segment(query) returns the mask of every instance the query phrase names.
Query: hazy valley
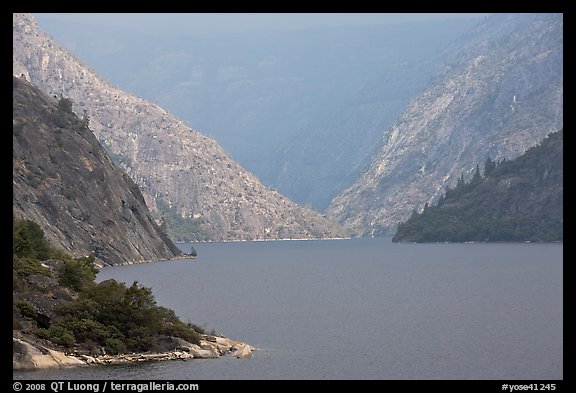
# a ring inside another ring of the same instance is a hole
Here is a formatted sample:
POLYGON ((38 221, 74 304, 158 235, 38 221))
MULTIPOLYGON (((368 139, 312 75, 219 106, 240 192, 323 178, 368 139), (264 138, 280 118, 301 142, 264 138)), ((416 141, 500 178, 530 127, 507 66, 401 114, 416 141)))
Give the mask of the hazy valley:
MULTIPOLYGON (((195 36, 177 35, 147 36, 143 33, 45 20, 44 24, 69 47, 99 69, 114 82, 173 111, 182 120, 214 138, 258 179, 298 202, 322 211, 352 234, 362 236, 392 235, 396 225, 418 209, 437 200, 447 187, 453 187, 461 174, 471 178, 476 164, 490 157, 496 160, 515 158, 563 125, 563 43, 561 14, 501 14, 480 18, 380 26, 313 29, 195 36)), ((176 211, 185 217, 191 213, 178 201, 176 211)), ((191 192, 179 199, 195 198, 191 192)))
POLYGON ((158 220, 161 216, 176 217, 167 230, 174 240, 230 240, 341 237, 346 233, 332 222, 318 213, 297 205, 277 192, 262 185, 260 181, 231 158, 214 140, 190 128, 160 107, 112 86, 103 80, 39 30, 31 15, 14 14, 13 57, 13 75, 24 77, 51 95, 63 96, 72 100, 74 112, 88 116, 90 128, 112 157, 142 189, 148 205, 158 220))
MULTIPOLYGON (((80 22, 98 14, 67 14, 62 20, 38 14, 41 28, 32 14, 13 14, 13 379, 101 379, 105 381, 127 379, 467 379, 547 380, 562 383, 563 365, 563 14, 489 14, 376 25, 254 29, 233 33, 207 30, 193 34, 161 32, 153 24, 132 29, 80 22), (222 357, 252 358, 246 361, 181 361, 222 357), (154 363, 160 360, 180 360, 169 364, 154 363)), ((158 21, 166 16, 174 23, 197 14, 137 14, 158 21)), ((107 17, 127 23, 128 13, 107 17)), ((273 20, 283 15, 257 14, 273 20)), ((255 15, 237 15, 253 22, 255 15)))
POLYGON ((240 33, 204 34, 155 34, 95 25, 82 25, 43 18, 39 15, 39 23, 59 42, 110 82, 129 92, 158 104, 193 128, 213 137, 234 159, 268 185, 299 204, 312 206, 316 211, 325 209, 333 197, 352 184, 369 160, 385 129, 401 112, 409 100, 421 92, 442 68, 446 59, 445 48, 477 22, 478 18, 437 20, 376 26, 322 27, 294 30, 249 31, 240 33))

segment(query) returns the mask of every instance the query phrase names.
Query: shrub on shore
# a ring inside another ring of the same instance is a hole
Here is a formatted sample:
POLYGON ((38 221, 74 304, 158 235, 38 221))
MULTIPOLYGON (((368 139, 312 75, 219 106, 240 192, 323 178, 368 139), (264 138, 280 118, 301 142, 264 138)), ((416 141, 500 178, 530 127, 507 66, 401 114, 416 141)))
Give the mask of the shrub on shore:
MULTIPOLYGON (((181 322, 173 310, 157 305, 151 289, 134 282, 129 286, 111 279, 100 283, 95 282, 97 270, 93 256, 74 258, 61 250, 53 249, 44 238, 44 233, 37 224, 29 220, 15 220, 13 226, 13 275, 14 293, 25 293, 39 291, 27 281, 30 277, 40 275, 53 278, 56 285, 71 289, 75 294, 72 300, 61 303, 54 308, 55 315, 46 323, 37 311, 34 303, 20 300, 13 300, 13 310, 16 321, 13 325, 17 328, 22 320, 30 321, 36 327, 34 331, 37 336, 67 348, 85 349, 102 348, 109 354, 150 351, 155 350, 162 338, 168 336, 178 337, 195 344, 199 343, 199 333, 194 330, 194 324, 181 322), (61 261, 54 272, 42 265, 42 260, 55 259, 61 261)), ((42 293, 42 299, 48 299, 47 293, 42 293)))

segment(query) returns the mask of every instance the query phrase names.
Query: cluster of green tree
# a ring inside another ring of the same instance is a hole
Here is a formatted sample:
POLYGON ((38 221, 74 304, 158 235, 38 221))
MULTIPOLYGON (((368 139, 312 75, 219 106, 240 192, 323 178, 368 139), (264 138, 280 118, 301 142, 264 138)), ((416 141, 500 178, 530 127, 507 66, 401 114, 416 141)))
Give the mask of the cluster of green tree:
POLYGON ((73 111, 73 102, 72 100, 61 95, 57 103, 57 110, 54 114, 54 121, 57 127, 64 128, 68 127, 72 123, 78 121, 73 111))
POLYGON ((398 242, 453 242, 476 241, 561 241, 563 237, 563 130, 551 134, 540 144, 530 149, 521 156, 513 160, 496 162, 489 158, 485 162, 483 177, 478 165, 472 178, 467 183, 462 174, 454 189, 449 188, 433 207, 425 204, 423 211, 419 213, 414 209, 410 218, 405 222, 398 225, 393 241, 398 242))
POLYGON ((205 220, 201 218, 196 219, 192 218, 184 218, 173 208, 169 206, 159 198, 156 201, 158 209, 163 220, 162 228, 169 238, 174 241, 184 241, 188 242, 201 241, 210 241, 210 234, 204 229, 205 220))
MULTIPOLYGON (((87 349, 102 348, 109 354, 154 350, 163 337, 167 336, 178 337, 193 343, 199 343, 199 335, 195 325, 182 322, 175 314, 173 310, 157 305, 151 290, 135 282, 129 287, 114 280, 109 280, 99 283, 94 280, 97 272, 93 256, 74 258, 62 251, 52 248, 45 239, 43 231, 35 222, 28 220, 14 220, 13 229, 13 284, 14 292, 39 291, 31 286, 28 278, 35 275, 57 278, 57 284, 75 292, 70 301, 62 302, 55 307, 56 316, 48 319, 40 313, 34 303, 30 301, 17 300, 13 301, 13 311, 16 319, 24 319, 33 323, 35 335, 67 348, 78 347, 87 349), (60 266, 56 272, 43 266, 42 261, 50 260, 61 260, 60 266)), ((50 297, 50 293, 39 293, 44 297, 50 297)))

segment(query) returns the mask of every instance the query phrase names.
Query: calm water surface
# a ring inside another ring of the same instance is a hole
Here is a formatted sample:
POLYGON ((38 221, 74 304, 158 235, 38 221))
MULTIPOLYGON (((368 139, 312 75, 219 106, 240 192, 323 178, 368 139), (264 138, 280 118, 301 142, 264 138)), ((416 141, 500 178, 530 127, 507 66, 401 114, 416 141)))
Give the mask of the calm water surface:
POLYGON ((563 379, 563 244, 395 244, 383 239, 355 239, 353 240, 216 243, 193 244, 198 253, 197 259, 103 268, 97 277, 99 281, 112 278, 131 284, 135 280, 152 289, 159 304, 173 308, 181 318, 258 347, 251 359, 226 358, 44 371, 13 374, 16 378, 63 379, 459 379, 563 379))

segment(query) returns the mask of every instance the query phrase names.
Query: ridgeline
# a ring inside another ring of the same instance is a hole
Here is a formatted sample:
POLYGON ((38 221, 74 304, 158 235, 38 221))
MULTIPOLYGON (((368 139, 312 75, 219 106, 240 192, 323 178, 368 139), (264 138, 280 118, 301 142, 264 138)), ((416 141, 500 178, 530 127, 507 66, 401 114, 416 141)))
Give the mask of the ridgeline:
POLYGON ((455 189, 448 188, 444 196, 440 198, 435 206, 426 205, 420 214, 413 209, 412 215, 406 222, 399 224, 393 242, 454 242, 477 241, 529 241, 542 242, 563 240, 563 129, 546 137, 541 144, 530 149, 516 159, 497 163, 488 158, 485 163, 484 176, 480 175, 479 166, 470 182, 465 182, 462 175, 455 189))

